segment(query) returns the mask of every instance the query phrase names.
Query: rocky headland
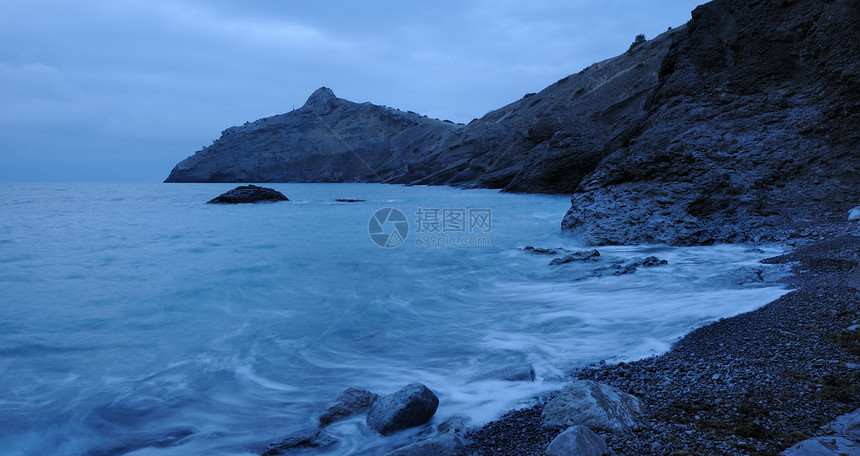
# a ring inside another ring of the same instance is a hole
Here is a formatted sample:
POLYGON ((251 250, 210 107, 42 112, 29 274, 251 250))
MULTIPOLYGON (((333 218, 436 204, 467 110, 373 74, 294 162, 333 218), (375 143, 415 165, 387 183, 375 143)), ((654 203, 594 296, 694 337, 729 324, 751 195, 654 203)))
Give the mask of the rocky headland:
MULTIPOLYGON (((562 229, 588 245, 635 244, 706 245, 716 243, 780 243, 794 250, 768 261, 791 266, 794 276, 784 280, 794 291, 756 311, 719 321, 690 333, 664 355, 617 365, 599 364, 571 374, 572 386, 456 439, 471 454, 516 455, 569 453, 574 446, 587 454, 647 455, 858 454, 860 415, 833 420, 860 407, 860 230, 860 79, 860 4, 855 0, 715 0, 694 9, 690 22, 645 42, 635 42, 625 54, 593 65, 463 126, 368 103, 357 104, 336 97, 330 89, 320 88, 298 110, 225 130, 217 141, 175 166, 167 182, 377 182, 495 188, 510 191, 572 194, 571 207, 561 222, 562 229), (600 406, 591 417, 614 416, 616 425, 606 425, 555 412, 560 405, 587 396, 600 406)), ((567 252, 531 247, 532 254, 560 255, 553 267, 600 258, 593 251, 567 252)), ((648 258, 594 270, 594 276, 631 273, 638 267, 660 266, 660 259, 648 258)), ((320 428, 293 437, 295 441, 331 444, 320 428)), ((404 449, 402 454, 435 454, 437 441, 430 441, 422 449, 404 449)))

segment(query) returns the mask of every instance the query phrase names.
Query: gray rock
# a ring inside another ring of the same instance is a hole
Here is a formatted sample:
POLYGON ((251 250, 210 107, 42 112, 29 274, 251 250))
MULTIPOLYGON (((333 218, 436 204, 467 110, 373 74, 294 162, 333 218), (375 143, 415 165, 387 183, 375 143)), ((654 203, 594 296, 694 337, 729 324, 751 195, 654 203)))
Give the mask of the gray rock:
POLYGON ((849 221, 860 221, 860 206, 857 206, 849 211, 848 218, 849 221))
POLYGON ((372 404, 367 416, 367 423, 370 428, 382 434, 388 434, 400 430, 421 425, 429 421, 435 413, 439 403, 437 396, 423 384, 415 383, 406 386, 397 392, 382 397, 372 404))
POLYGON ((469 418, 461 416, 453 416, 448 418, 441 423, 437 427, 437 431, 441 434, 445 433, 449 433, 460 434, 464 432, 466 428, 466 424, 469 420, 469 418))
POLYGON ((465 447, 460 439, 452 434, 445 434, 439 436, 420 441, 388 453, 386 456, 465 456, 468 454, 465 447))
POLYGON ((583 279, 593 277, 601 277, 607 275, 623 275, 635 273, 639 267, 656 267, 668 264, 668 260, 663 260, 653 256, 651 256, 646 258, 637 260, 631 260, 625 263, 621 262, 616 263, 609 266, 594 269, 590 275, 580 278, 583 279))
POLYGON ((550 265, 557 265, 564 264, 576 261, 596 261, 599 259, 600 255, 599 251, 595 250, 588 251, 580 251, 569 254, 562 257, 551 260, 550 265))
POLYGON ((609 454, 609 450, 604 439, 593 432, 586 426, 577 425, 569 428, 560 434, 550 443, 545 452, 547 456, 603 456, 609 454))
POLYGON ((288 198, 281 193, 273 189, 251 185, 237 187, 207 202, 210 204, 234 204, 283 201, 288 201, 288 198))
POLYGON ((520 364, 505 367, 482 374, 472 378, 470 382, 486 380, 519 381, 534 381, 535 377, 535 372, 533 366, 530 364, 520 364))
POLYGON ((609 432, 625 432, 630 430, 636 423, 641 410, 640 404, 638 399, 614 387, 588 380, 579 380, 565 387, 552 399, 545 406, 541 415, 542 426, 546 428, 565 428, 576 425, 584 425, 592 429, 609 432))
POLYGON ((312 428, 297 431, 291 434, 277 444, 272 444, 269 449, 262 453, 262 456, 288 455, 297 454, 308 449, 320 449, 327 448, 337 443, 339 441, 323 430, 312 428))
POLYGON ((554 255, 558 254, 561 249, 540 248, 531 246, 526 246, 521 250, 528 252, 538 254, 554 255))
POLYGON ((819 437, 805 440, 785 450, 781 455, 788 456, 860 456, 860 445, 855 441, 839 436, 830 436, 826 437, 819 437))
POLYGON ((828 428, 835 433, 844 437, 860 441, 860 408, 850 413, 840 416, 827 426, 828 428))
POLYGON ((329 403, 321 414, 318 419, 320 425, 325 426, 333 422, 341 420, 357 414, 369 408, 379 397, 379 396, 365 389, 357 387, 350 387, 345 390, 333 401, 329 403))

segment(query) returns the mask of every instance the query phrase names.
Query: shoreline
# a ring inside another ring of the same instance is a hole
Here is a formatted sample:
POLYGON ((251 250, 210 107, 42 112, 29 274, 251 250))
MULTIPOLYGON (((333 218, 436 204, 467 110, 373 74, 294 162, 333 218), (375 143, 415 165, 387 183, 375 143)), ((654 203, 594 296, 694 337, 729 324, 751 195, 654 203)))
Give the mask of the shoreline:
MULTIPOLYGON (((592 365, 571 374, 572 379, 588 379, 611 385, 638 397, 644 406, 639 424, 630 434, 597 433, 605 439, 613 455, 667 454, 680 456, 698 454, 776 455, 802 440, 828 434, 821 427, 838 416, 860 408, 860 329, 845 330, 860 323, 860 276, 860 235, 850 233, 856 228, 844 222, 827 230, 827 239, 808 242, 799 238, 793 251, 761 261, 770 264, 791 264, 791 275, 782 280, 792 291, 756 310, 715 322, 690 332, 665 353, 629 363, 592 365)), ((540 412, 551 395, 532 407, 510 411, 499 419, 468 433, 470 455, 516 455, 541 454, 560 430, 545 430, 540 427, 540 412)))

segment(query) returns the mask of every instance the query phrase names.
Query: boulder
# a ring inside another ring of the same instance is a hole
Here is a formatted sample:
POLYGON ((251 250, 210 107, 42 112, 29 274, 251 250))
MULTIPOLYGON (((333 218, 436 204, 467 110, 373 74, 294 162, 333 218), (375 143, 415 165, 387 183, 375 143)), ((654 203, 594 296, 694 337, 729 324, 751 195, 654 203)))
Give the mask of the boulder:
POLYGON ((367 426, 383 435, 400 430, 421 425, 429 421, 435 413, 439 403, 437 396, 423 384, 413 383, 396 392, 380 398, 371 406, 367 416, 367 426))
POLYGON ((273 189, 251 185, 237 187, 209 201, 208 204, 229 204, 252 203, 265 202, 290 201, 283 194, 273 189))
POLYGON ((520 364, 508 366, 482 374, 472 378, 470 382, 486 380, 517 381, 535 381, 535 372, 533 366, 530 364, 520 364))
POLYGON ((465 447, 460 439, 452 434, 445 434, 414 443, 385 454, 387 456, 465 456, 468 454, 465 447))
POLYGON ((828 428, 832 431, 847 438, 848 438, 860 441, 860 408, 851 413, 843 415, 837 418, 833 422, 829 424, 828 428))
POLYGON ((262 456, 289 455, 298 453, 307 449, 318 449, 330 447, 339 441, 323 430, 312 428, 308 428, 294 432, 277 444, 272 444, 269 449, 262 453, 262 456))
POLYGON ((860 455, 860 444, 856 441, 851 440, 840 436, 828 436, 826 437, 819 437, 805 440, 785 450, 782 454, 784 456, 832 456, 855 455, 860 455))
POLYGON ((575 261, 598 261, 600 255, 599 251, 595 250, 588 251, 580 251, 569 254, 562 257, 553 259, 550 263, 550 265, 557 265, 569 263, 575 261))
POLYGON ((576 425, 583 425, 596 430, 616 433, 629 431, 636 423, 641 407, 638 399, 614 387, 588 380, 579 380, 565 387, 552 399, 545 405, 541 416, 542 426, 546 428, 565 428, 576 425))
POLYGON ((545 454, 548 456, 601 456, 610 454, 609 450, 604 439, 596 434, 587 427, 581 425, 577 425, 569 428, 557 436, 550 444, 547 448, 545 454))
POLYGON ((850 210, 848 216, 848 220, 851 221, 855 221, 860 220, 860 206, 859 206, 850 210))
POLYGON ((333 422, 341 420, 357 414, 365 410, 373 404, 379 397, 379 396, 365 389, 357 387, 350 387, 345 390, 333 401, 329 403, 319 417, 318 420, 321 426, 325 426, 333 422))
POLYGON ((451 417, 450 417, 445 420, 437 426, 437 430, 439 434, 449 433, 460 434, 464 432, 466 428, 466 424, 470 418, 456 415, 451 417))

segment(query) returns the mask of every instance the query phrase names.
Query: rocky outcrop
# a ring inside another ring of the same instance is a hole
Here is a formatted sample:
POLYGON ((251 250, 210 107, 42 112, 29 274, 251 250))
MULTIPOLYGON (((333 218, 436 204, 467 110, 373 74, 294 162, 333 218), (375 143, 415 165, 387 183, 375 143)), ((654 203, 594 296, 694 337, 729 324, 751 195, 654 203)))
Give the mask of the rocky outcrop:
POLYGON ((260 455, 265 456, 269 456, 299 454, 309 449, 323 449, 328 448, 338 443, 338 440, 333 437, 324 430, 310 428, 297 431, 291 434, 278 443, 270 445, 270 447, 260 455))
POLYGON ((550 444, 547 448, 545 454, 548 456, 602 456, 611 454, 604 439, 593 432, 588 427, 577 425, 569 428, 557 436, 550 444))
POLYGON ((471 382, 489 380, 510 381, 514 382, 525 381, 535 381, 535 374, 534 367, 530 364, 520 364, 508 366, 498 369, 476 376, 468 381, 471 382))
POLYGON ((288 201, 288 198, 281 193, 273 189, 251 185, 237 187, 207 202, 210 204, 237 204, 252 203, 267 202, 288 201))
POLYGON ((639 401, 635 397, 621 391, 617 388, 589 380, 579 380, 565 387, 545 405, 541 414, 542 426, 546 428, 565 428, 576 425, 582 425, 594 430, 609 432, 627 432, 636 424, 641 408, 639 401))
POLYGON ((686 29, 678 36, 660 68, 659 84, 644 106, 644 115, 629 125, 626 131, 606 143, 604 162, 574 191, 571 208, 564 219, 562 227, 590 244, 668 243, 678 245, 785 239, 791 230, 815 224, 849 210, 858 199, 860 184, 860 73, 860 39, 856 32, 860 26, 860 3, 852 0, 794 0, 772 1, 714 0, 695 9, 686 29))
POLYGON ((465 456, 468 454, 464 445, 458 437, 452 434, 447 433, 408 445, 393 451, 386 454, 386 456, 465 456))
POLYGON ((421 425, 429 421, 435 414, 439 401, 435 394, 424 385, 419 383, 415 383, 406 386, 400 390, 375 401, 368 412, 366 421, 369 428, 384 435, 400 430, 421 425))
POLYGON ((355 387, 350 387, 345 390, 333 401, 328 404, 318 418, 320 425, 325 426, 337 421, 345 419, 358 414, 369 408, 375 401, 379 399, 379 396, 363 388, 355 387))
POLYGON ((379 182, 497 188, 518 192, 571 193, 583 177, 594 169, 603 157, 605 138, 619 134, 633 119, 640 115, 647 98, 657 85, 658 71, 673 39, 682 29, 676 29, 638 46, 623 55, 595 64, 548 87, 463 125, 427 118, 414 113, 366 103, 355 103, 336 97, 332 90, 324 87, 317 90, 300 109, 225 130, 217 141, 176 165, 166 182, 379 182))

